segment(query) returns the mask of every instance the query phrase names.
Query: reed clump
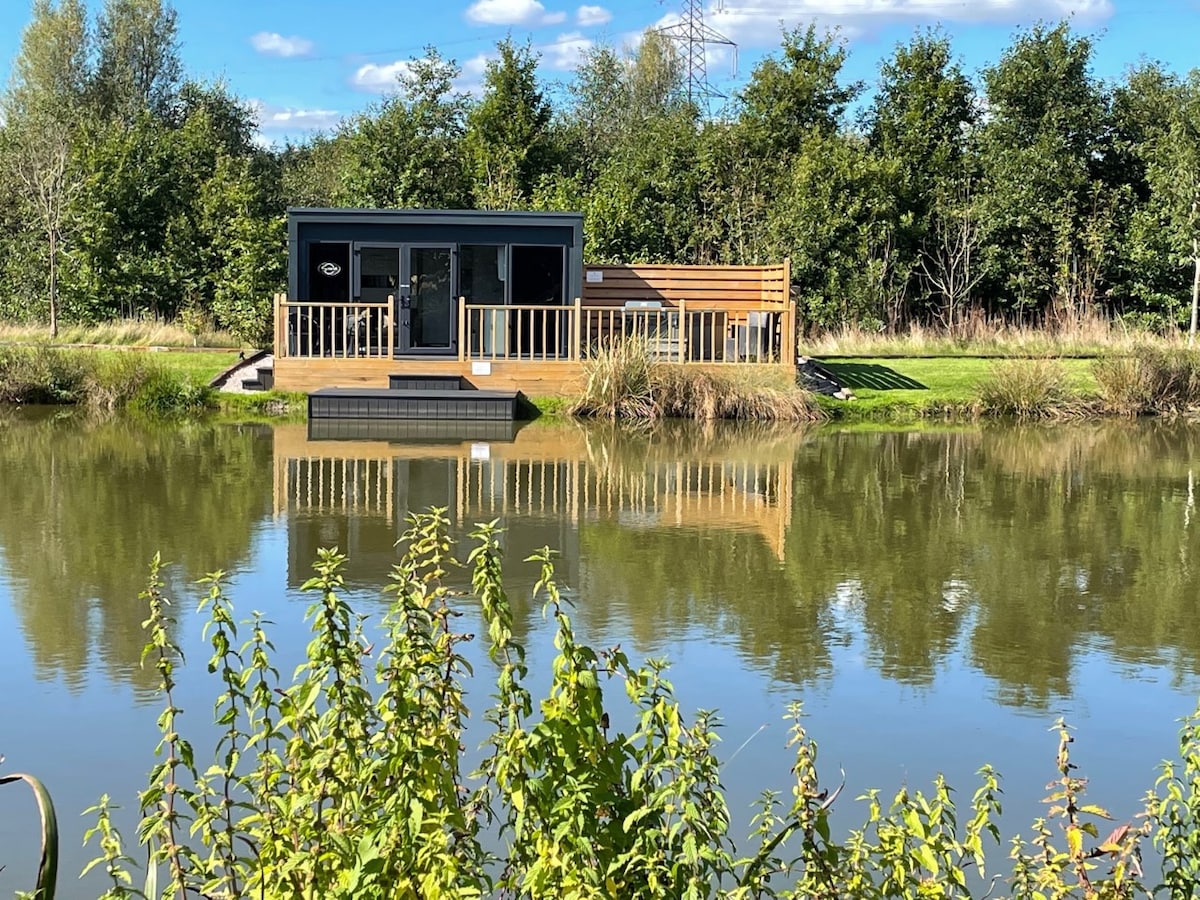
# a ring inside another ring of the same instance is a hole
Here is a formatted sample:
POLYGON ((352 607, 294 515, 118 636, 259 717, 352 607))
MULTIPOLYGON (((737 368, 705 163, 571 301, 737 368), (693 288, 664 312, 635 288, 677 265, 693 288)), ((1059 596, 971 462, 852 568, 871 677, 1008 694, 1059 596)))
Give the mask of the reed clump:
POLYGON ((978 388, 978 407, 980 413, 992 416, 1009 416, 1023 420, 1064 418, 1082 414, 1088 410, 1087 400, 1073 386, 1070 375, 1060 361, 1052 359, 1001 360, 993 365, 990 374, 978 388))
POLYGON ((1093 366, 1093 373, 1098 385, 1101 402, 1106 412, 1120 416, 1161 415, 1171 416, 1193 412, 1200 407, 1200 351, 1181 347, 1170 348, 1143 346, 1126 355, 1100 358, 1093 366))
POLYGON ((626 340, 601 347, 584 365, 584 390, 568 409, 571 414, 584 417, 650 419, 667 417, 709 420, 728 419, 794 421, 817 421, 824 415, 812 394, 795 384, 793 375, 783 367, 757 367, 753 370, 702 368, 658 361, 644 341, 626 340))

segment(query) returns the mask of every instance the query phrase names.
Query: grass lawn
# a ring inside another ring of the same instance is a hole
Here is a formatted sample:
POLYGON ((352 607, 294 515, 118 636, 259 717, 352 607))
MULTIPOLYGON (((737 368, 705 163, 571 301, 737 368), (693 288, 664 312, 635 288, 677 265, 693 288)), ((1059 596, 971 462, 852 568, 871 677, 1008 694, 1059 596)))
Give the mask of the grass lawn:
MULTIPOLYGON (((842 383, 853 390, 857 399, 852 401, 823 400, 823 406, 836 418, 914 418, 924 413, 964 407, 977 398, 979 387, 990 375, 997 360, 959 357, 934 358, 824 359, 819 361, 836 375, 842 383)), ((1081 393, 1092 393, 1096 386, 1091 371, 1092 359, 1066 359, 1061 361, 1081 393)))

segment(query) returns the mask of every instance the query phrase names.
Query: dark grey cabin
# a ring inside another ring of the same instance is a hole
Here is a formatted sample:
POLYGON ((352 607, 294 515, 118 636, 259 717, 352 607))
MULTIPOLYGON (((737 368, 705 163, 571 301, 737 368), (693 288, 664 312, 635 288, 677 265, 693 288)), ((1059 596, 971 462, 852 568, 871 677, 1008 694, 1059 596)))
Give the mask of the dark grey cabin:
POLYGON ((583 223, 581 214, 477 211, 318 209, 294 208, 288 210, 289 258, 289 300, 298 301, 382 303, 393 297, 396 351, 406 355, 457 356, 459 297, 469 305, 568 305, 581 296, 583 277, 583 223))

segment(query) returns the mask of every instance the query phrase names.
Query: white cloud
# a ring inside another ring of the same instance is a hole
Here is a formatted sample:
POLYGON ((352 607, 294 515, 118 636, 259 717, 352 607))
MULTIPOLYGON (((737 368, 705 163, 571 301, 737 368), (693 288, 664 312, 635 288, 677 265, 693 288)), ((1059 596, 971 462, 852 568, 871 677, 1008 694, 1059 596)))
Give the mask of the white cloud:
POLYGON ((298 36, 286 36, 273 32, 260 32, 252 36, 251 43, 258 52, 267 55, 283 57, 290 57, 305 56, 313 50, 314 45, 312 41, 298 36))
POLYGON ((590 5, 583 5, 578 8, 576 15, 577 24, 582 27, 600 26, 606 24, 612 20, 612 13, 602 6, 590 5))
MULTIPOLYGON (((369 93, 392 94, 399 90, 401 78, 410 74, 412 70, 412 60, 405 59, 383 64, 368 63, 359 67, 351 78, 351 86, 369 93)), ((484 71, 490 58, 487 54, 480 54, 467 60, 461 64, 461 71, 453 86, 456 91, 469 94, 478 94, 482 92, 484 71)))
POLYGON ((351 79, 351 84, 361 90, 374 93, 392 93, 398 89, 400 76, 407 76, 411 71, 411 60, 401 60, 384 64, 368 63, 359 67, 351 79))
POLYGON ((315 108, 297 108, 278 106, 257 99, 247 101, 257 120, 259 131, 265 135, 295 135, 332 128, 340 122, 342 117, 338 111, 315 108))
POLYGON ((710 2, 706 11, 707 24, 744 46, 770 46, 779 42, 781 23, 788 27, 814 22, 823 27, 839 27, 848 39, 891 25, 946 23, 1017 25, 1043 20, 1053 21, 1070 17, 1080 24, 1092 24, 1107 20, 1114 11, 1113 0, 921 0, 725 0, 721 8, 710 2))
POLYGON ((466 17, 471 23, 479 25, 513 25, 530 27, 561 24, 566 21, 567 16, 566 12, 547 12, 541 0, 477 0, 466 10, 466 17))
POLYGON ((487 64, 493 58, 487 54, 480 53, 462 63, 460 76, 454 83, 455 90, 471 95, 478 96, 482 94, 484 89, 484 76, 487 64))
POLYGON ((559 36, 553 43, 540 48, 548 67, 553 70, 564 71, 573 71, 579 66, 586 51, 592 48, 594 42, 578 31, 573 31, 559 36))

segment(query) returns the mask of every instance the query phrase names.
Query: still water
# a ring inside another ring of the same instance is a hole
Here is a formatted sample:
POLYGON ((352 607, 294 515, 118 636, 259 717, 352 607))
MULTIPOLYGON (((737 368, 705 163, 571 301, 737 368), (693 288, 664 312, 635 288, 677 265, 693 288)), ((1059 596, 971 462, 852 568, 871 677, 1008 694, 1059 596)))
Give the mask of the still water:
MULTIPOLYGON (((869 787, 926 786, 939 770, 969 799, 977 767, 989 761, 1004 775, 1006 835, 1028 830, 1055 762, 1051 723, 1062 714, 1079 728, 1075 759, 1092 779, 1091 797, 1124 818, 1135 813, 1161 758, 1174 754, 1177 720, 1193 709, 1200 684, 1200 580, 1195 479, 1200 428, 1139 423, 874 433, 792 428, 671 426, 648 430, 533 424, 511 434, 309 434, 305 426, 149 426, 39 410, 0 416, 0 747, 5 771, 32 771, 46 780, 58 804, 64 843, 62 897, 94 897, 103 888, 73 880, 84 860, 82 811, 105 792, 126 809, 125 832, 156 743, 154 679, 139 667, 145 567, 156 550, 168 563, 181 643, 188 655, 179 693, 200 746, 217 687, 209 678, 192 582, 214 569, 229 572, 238 609, 265 611, 287 672, 307 641, 301 586, 318 547, 337 546, 351 554, 346 580, 357 605, 376 619, 406 510, 445 506, 458 531, 496 517, 506 529, 509 588, 534 672, 553 656, 547 625, 529 594, 535 575, 521 560, 545 544, 562 551, 558 575, 574 597, 579 637, 603 647, 619 642, 634 659, 667 656, 684 707, 721 710, 726 782, 738 816, 764 788, 787 790, 790 760, 781 716, 790 700, 802 699, 827 781, 847 780, 846 799, 869 787)), ((32 800, 10 786, 0 802, 0 897, 31 883, 36 815, 32 800)), ((849 798, 840 816, 847 827, 861 819, 849 798)))

